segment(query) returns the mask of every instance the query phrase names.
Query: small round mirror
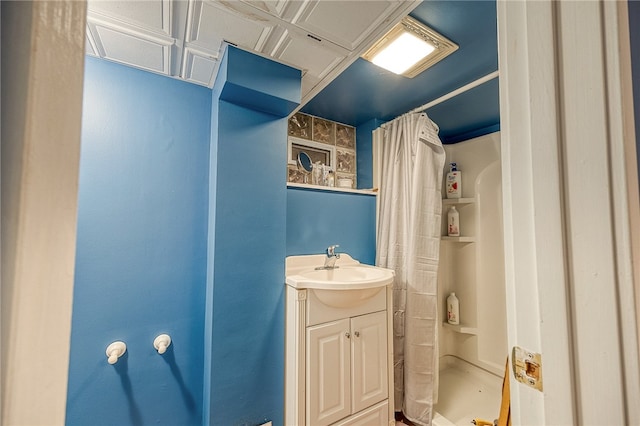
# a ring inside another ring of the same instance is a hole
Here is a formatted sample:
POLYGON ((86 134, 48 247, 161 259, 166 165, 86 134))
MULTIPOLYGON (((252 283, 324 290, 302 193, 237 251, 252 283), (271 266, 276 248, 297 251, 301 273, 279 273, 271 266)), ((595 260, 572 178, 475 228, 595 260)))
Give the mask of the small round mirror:
POLYGON ((305 172, 310 173, 312 170, 312 162, 310 156, 305 152, 299 152, 297 159, 299 167, 301 167, 305 172))

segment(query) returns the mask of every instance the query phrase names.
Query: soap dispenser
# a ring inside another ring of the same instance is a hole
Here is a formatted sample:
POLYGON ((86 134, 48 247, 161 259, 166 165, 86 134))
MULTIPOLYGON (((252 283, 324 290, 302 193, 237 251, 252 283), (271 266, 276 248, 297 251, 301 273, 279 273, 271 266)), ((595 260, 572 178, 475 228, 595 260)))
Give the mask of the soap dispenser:
POLYGON ((446 177, 446 195, 448 199, 461 198, 462 191, 461 186, 461 172, 457 168, 457 164, 453 161, 450 165, 450 170, 446 177))

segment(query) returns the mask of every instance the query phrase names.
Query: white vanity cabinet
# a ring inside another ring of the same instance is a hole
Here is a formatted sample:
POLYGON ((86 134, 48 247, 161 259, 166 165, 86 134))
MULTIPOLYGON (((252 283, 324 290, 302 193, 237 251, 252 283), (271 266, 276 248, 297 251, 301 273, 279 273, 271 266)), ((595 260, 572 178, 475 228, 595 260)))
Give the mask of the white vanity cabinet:
POLYGON ((387 355, 387 318, 386 311, 378 312, 321 324, 307 328, 307 367, 306 371, 307 415, 307 425, 329 425, 388 398, 387 355))
POLYGON ((300 289, 286 285, 286 351, 285 380, 285 426, 346 426, 395 425, 393 399, 391 288, 392 284, 378 287, 376 292, 357 302, 342 306, 329 306, 318 289, 300 289))

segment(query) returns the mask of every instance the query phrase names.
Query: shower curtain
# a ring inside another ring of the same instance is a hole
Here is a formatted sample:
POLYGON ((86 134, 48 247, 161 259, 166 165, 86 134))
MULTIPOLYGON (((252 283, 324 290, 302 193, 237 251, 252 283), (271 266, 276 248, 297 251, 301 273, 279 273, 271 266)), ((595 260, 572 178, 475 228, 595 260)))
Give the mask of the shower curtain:
POLYGON ((425 113, 408 113, 387 123, 380 153, 381 166, 376 265, 393 269, 397 272, 393 291, 394 301, 394 353, 395 407, 402 410, 406 418, 419 425, 430 425, 437 378, 437 272, 438 268, 442 202, 441 190, 445 153, 438 135, 438 128, 425 113))

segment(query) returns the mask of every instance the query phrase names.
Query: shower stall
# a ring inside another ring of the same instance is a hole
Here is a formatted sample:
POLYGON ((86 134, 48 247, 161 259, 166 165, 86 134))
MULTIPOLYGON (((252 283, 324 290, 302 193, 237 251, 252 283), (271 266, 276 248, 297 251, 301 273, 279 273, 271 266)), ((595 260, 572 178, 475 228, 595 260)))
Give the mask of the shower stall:
POLYGON ((460 237, 446 237, 446 221, 443 219, 438 279, 438 307, 440 311, 439 336, 439 385, 433 425, 468 425, 473 419, 493 420, 497 418, 500 408, 502 382, 508 353, 507 342, 501 185, 500 132, 445 146, 447 164, 455 161, 462 172, 462 199, 443 200, 443 218, 452 204, 460 213, 460 237), (454 291, 460 304, 460 325, 449 325, 446 320, 446 297, 454 291))
MULTIPOLYGON (((436 361, 432 371, 423 370, 420 374, 433 374, 433 401, 431 418, 434 425, 468 425, 474 419, 492 421, 498 418, 501 400, 501 390, 508 352, 507 341, 503 238, 500 133, 496 132, 444 147, 445 159, 444 175, 448 170, 448 163, 456 162, 462 173, 462 199, 446 199, 446 192, 442 188, 440 243, 437 279, 436 361), (459 297, 460 323, 454 326, 447 322, 446 298, 453 292, 459 297), (448 237, 446 226, 447 210, 453 206, 459 211, 460 236, 448 237)), ((426 423, 426 415, 417 418, 414 410, 409 408, 410 413, 405 412, 407 399, 396 395, 396 411, 402 410, 408 420, 416 424, 426 423)), ((407 375, 414 374, 405 369, 401 377, 396 373, 396 393, 407 387, 407 375)), ((409 389, 409 400, 418 394, 421 401, 429 397, 431 389, 409 389)), ((375 147, 383 143, 381 133, 374 131, 374 165, 380 153, 375 147)), ((395 340, 394 352, 407 350, 401 340, 395 340)), ((381 164, 376 164, 373 169, 382 170, 381 164)), ((401 336, 394 325, 396 336, 401 336)), ((378 221, 389 220, 379 216, 378 221)), ((428 364, 422 359, 421 364, 428 364)))

